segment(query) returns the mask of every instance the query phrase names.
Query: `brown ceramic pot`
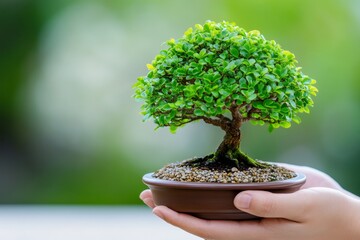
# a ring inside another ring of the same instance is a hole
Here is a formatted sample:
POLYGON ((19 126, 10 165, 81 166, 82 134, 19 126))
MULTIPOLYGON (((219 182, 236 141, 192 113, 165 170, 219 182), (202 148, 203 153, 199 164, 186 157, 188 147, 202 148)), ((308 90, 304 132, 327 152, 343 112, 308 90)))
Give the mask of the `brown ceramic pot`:
POLYGON ((246 190, 264 190, 272 192, 293 192, 297 190, 305 183, 306 179, 305 174, 297 173, 296 177, 287 180, 262 183, 250 183, 236 184, 228 183, 224 184, 220 183, 182 182, 163 180, 152 177, 153 173, 149 173, 143 176, 143 181, 152 191, 154 201, 156 205, 164 205, 178 212, 186 213, 203 219, 232 220, 242 220, 255 219, 259 217, 241 211, 236 208, 233 203, 235 196, 240 192, 246 190))

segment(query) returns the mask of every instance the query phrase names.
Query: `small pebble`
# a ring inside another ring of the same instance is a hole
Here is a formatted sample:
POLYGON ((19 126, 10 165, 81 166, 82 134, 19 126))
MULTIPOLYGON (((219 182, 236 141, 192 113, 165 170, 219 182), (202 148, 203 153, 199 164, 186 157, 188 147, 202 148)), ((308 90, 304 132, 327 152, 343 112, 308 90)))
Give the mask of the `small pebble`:
POLYGON ((189 165, 186 160, 182 162, 170 164, 160 169, 153 174, 153 177, 166 180, 186 182, 203 182, 226 183, 253 183, 266 182, 279 181, 289 179, 294 177, 297 175, 292 171, 287 169, 273 164, 270 165, 266 168, 262 168, 250 167, 244 170, 240 170, 235 167, 230 168, 232 169, 224 170, 211 169, 204 167, 197 167, 189 165))

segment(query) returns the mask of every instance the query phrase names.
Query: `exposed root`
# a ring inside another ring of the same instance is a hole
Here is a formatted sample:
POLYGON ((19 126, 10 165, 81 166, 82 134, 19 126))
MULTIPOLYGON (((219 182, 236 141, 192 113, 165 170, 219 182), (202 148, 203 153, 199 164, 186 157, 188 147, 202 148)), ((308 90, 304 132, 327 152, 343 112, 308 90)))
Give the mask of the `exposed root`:
POLYGON ((230 169, 234 167, 238 168, 239 170, 243 169, 247 169, 250 167, 265 168, 269 166, 268 164, 260 162, 251 158, 239 150, 233 151, 228 150, 225 154, 219 154, 217 153, 208 155, 202 158, 195 158, 187 161, 186 163, 192 166, 211 168, 218 169, 230 169))

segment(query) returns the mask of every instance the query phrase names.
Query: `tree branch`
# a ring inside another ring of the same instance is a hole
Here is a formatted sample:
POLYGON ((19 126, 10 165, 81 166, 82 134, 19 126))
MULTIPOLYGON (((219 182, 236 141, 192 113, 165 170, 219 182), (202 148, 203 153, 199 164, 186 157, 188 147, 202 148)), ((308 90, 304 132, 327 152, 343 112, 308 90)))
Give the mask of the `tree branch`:
POLYGON ((247 116, 249 117, 243 118, 242 117, 242 122, 245 122, 251 120, 257 120, 259 119, 252 118, 251 115, 253 113, 260 113, 262 112, 258 109, 254 108, 251 107, 253 106, 248 106, 247 109, 247 116))
MULTIPOLYGON (((203 118, 201 117, 195 117, 187 119, 189 121, 178 123, 180 124, 165 124, 162 126, 168 127, 172 125, 174 125, 178 127, 180 127, 184 125, 194 121, 200 120, 203 118)), ((185 118, 181 118, 181 120, 183 119, 185 118)))
POLYGON ((231 127, 237 128, 237 129, 241 127, 242 121, 242 117, 239 111, 240 107, 240 106, 234 104, 229 108, 231 109, 229 109, 232 115, 232 124, 233 126, 231 127))
POLYGON ((201 119, 205 122, 209 124, 210 124, 221 127, 224 131, 225 130, 230 122, 230 119, 227 118, 221 115, 223 117, 218 117, 218 119, 211 118, 207 117, 202 117, 201 119))
MULTIPOLYGON (((174 125, 178 127, 182 126, 188 123, 199 120, 203 120, 206 123, 211 124, 215 126, 217 126, 221 128, 226 132, 229 128, 232 122, 232 120, 225 116, 221 114, 220 114, 213 118, 212 117, 200 116, 194 116, 194 110, 192 109, 182 109, 181 114, 181 116, 178 116, 174 118, 175 124, 173 120, 172 124, 166 124, 162 126, 169 126, 174 125), (176 122, 179 122, 178 125, 176 122)), ((163 112, 160 111, 153 113, 153 117, 154 116, 171 113, 168 111, 163 112)))

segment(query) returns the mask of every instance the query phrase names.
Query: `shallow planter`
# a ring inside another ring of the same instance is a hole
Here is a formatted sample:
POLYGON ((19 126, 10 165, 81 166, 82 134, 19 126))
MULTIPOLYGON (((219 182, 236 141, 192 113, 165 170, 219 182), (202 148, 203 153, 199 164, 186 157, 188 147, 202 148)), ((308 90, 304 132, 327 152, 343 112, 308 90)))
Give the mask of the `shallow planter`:
POLYGON ((143 175, 143 181, 152 191, 154 201, 156 205, 164 205, 178 212, 185 213, 204 219, 231 220, 238 220, 255 219, 259 217, 241 211, 234 207, 233 201, 236 195, 240 192, 246 190, 264 190, 272 192, 293 192, 297 190, 305 183, 306 179, 305 175, 300 173, 296 173, 296 177, 282 181, 278 181, 262 183, 248 183, 238 184, 228 183, 224 184, 220 183, 182 182, 164 180, 152 177, 153 172, 143 175))

